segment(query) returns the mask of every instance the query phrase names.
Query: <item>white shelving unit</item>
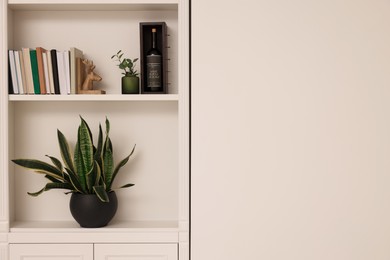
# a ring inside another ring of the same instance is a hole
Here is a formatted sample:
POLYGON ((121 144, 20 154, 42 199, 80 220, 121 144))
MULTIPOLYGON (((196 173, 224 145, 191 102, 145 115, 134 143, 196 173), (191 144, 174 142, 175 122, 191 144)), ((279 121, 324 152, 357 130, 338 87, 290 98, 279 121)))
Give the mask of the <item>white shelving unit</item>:
MULTIPOLYGON (((0 103, 0 259, 8 259, 12 256, 23 256, 22 252, 29 252, 22 257, 43 257, 45 252, 29 251, 29 244, 40 244, 49 251, 64 248, 65 244, 85 245, 85 250, 90 254, 90 246, 94 244, 104 248, 105 254, 111 250, 107 245, 126 244, 131 248, 150 248, 160 253, 161 245, 165 245, 169 252, 166 259, 189 259, 189 6, 189 0, 9 0, 0 0, 1 42, 0 103), (137 144, 135 155, 118 176, 118 186, 122 181, 135 183, 134 187, 118 191, 119 209, 114 219, 107 227, 96 229, 81 229, 70 215, 68 204, 70 197, 57 190, 47 192, 35 198, 28 196, 26 192, 40 189, 45 183, 44 178, 12 164, 11 160, 15 158, 34 158, 44 160, 47 153, 59 157, 55 130, 60 128, 73 146, 80 116, 86 119, 93 131, 108 117, 111 123, 111 137, 114 148, 116 162, 125 157, 133 145, 137 144), (49 49, 66 49, 76 47, 84 51, 85 57, 93 60, 96 67, 95 71, 104 79, 94 85, 98 88, 106 90, 107 95, 8 95, 7 49, 35 48, 39 46, 49 49), (129 57, 134 58, 140 56, 139 22, 166 21, 168 28, 169 62, 168 95, 120 95, 120 71, 110 57, 120 49, 129 57), (172 247, 177 254, 172 255, 172 247)), ((95 259, 102 259, 95 251, 95 259)), ((67 259, 65 254, 58 259, 67 259)))

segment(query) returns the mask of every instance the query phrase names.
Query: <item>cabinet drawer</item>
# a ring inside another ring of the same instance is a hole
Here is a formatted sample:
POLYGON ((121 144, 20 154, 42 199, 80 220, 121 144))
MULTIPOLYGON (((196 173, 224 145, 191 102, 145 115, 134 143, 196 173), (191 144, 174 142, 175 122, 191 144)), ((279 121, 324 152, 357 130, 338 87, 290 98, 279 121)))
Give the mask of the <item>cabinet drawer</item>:
POLYGON ((178 249, 177 244, 95 244, 95 260, 178 260, 178 249))
POLYGON ((93 260, 93 244, 10 244, 10 259, 15 260, 45 260, 43 259, 52 260, 93 260))

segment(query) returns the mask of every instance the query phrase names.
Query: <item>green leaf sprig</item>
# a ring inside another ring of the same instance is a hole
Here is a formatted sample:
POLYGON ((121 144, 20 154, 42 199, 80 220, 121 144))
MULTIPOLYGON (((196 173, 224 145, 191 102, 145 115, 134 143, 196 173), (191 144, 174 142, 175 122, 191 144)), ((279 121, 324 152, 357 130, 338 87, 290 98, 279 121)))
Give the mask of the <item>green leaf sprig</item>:
POLYGON ((122 58, 124 54, 121 49, 115 54, 110 57, 112 58, 110 59, 115 60, 119 63, 117 65, 119 68, 120 69, 124 71, 122 74, 126 76, 133 77, 135 77, 139 75, 139 74, 135 68, 135 64, 138 60, 138 58, 132 59, 134 60, 127 58, 122 58))

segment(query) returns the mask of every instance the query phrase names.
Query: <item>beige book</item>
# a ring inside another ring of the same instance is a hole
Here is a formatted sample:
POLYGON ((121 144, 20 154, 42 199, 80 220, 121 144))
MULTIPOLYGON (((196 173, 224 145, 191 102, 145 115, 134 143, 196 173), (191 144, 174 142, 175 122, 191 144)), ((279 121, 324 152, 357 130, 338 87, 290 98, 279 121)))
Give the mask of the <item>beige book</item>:
POLYGON ((55 94, 54 84, 53 73, 52 60, 51 56, 51 52, 49 50, 47 53, 47 62, 48 68, 49 82, 49 86, 50 92, 51 94, 55 94))
POLYGON ((36 49, 38 68, 39 81, 40 89, 40 94, 47 94, 46 91, 46 84, 44 70, 43 57, 43 53, 47 53, 47 50, 41 47, 37 47, 36 49))
POLYGON ((80 91, 85 78, 85 66, 83 62, 82 63, 82 58, 76 58, 76 93, 80 93, 78 92, 80 91))
POLYGON ((32 94, 36 93, 34 91, 33 78, 31 64, 30 53, 30 49, 28 48, 22 48, 23 55, 24 69, 26 77, 27 88, 27 92, 28 94, 32 94))
POLYGON ((76 94, 77 92, 77 58, 82 59, 83 57, 83 52, 80 50, 74 47, 73 47, 71 48, 70 49, 70 94, 76 94))

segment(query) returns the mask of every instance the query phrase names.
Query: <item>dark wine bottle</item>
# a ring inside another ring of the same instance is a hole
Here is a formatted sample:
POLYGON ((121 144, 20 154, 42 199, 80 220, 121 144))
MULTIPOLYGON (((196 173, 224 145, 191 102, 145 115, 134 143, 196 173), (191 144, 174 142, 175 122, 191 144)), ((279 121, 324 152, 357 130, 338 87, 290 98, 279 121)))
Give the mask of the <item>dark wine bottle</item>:
POLYGON ((151 48, 147 51, 146 60, 146 88, 150 91, 161 91, 162 89, 162 58, 161 53, 157 48, 157 32, 156 28, 152 28, 152 44, 151 48))

